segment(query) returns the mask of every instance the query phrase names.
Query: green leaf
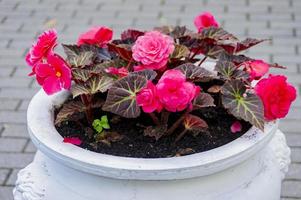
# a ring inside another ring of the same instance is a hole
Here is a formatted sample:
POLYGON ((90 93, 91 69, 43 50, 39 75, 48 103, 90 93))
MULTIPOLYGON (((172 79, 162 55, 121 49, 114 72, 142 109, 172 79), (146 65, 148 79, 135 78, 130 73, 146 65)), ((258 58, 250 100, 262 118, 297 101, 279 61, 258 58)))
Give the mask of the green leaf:
MULTIPOLYGON (((70 120, 75 120, 77 119, 73 119, 72 116, 77 113, 85 112, 87 109, 84 104, 80 101, 72 101, 65 103, 59 111, 57 115, 55 120, 55 124, 57 125, 65 121, 70 120)), ((92 102, 92 108, 99 108, 105 103, 101 100, 94 102, 92 102)))
POLYGON ((92 64, 95 57, 96 56, 95 51, 95 47, 94 47, 90 45, 83 45, 79 46, 75 45, 66 45, 64 44, 62 45, 66 55, 67 55, 67 62, 72 66, 70 67, 80 68, 84 68, 84 67, 92 64))
POLYGON ((237 118, 241 118, 249 122, 253 125, 262 130, 264 129, 264 111, 262 102, 258 96, 254 94, 246 93, 246 88, 244 84, 241 80, 232 80, 227 82, 223 85, 223 86, 221 90, 222 94, 222 103, 227 110, 237 118))
POLYGON ((190 52, 188 48, 186 46, 177 44, 176 43, 175 48, 171 56, 172 59, 178 59, 188 57, 190 52))
POLYGON ((141 112, 140 108, 137 104, 136 99, 136 95, 141 89, 145 87, 147 83, 147 79, 145 77, 137 75, 129 75, 125 77, 120 79, 114 83, 112 87, 109 89, 106 101, 103 107, 101 108, 105 111, 108 111, 126 118, 135 118, 139 116, 141 112))
POLYGON ((100 133, 104 130, 102 129, 110 129, 110 125, 109 125, 107 116, 105 114, 104 117, 103 115, 99 121, 99 119, 95 119, 92 124, 93 128, 99 133, 100 133))
POLYGON ((237 68, 234 64, 234 63, 226 61, 219 61, 216 63, 215 70, 219 73, 220 73, 223 78, 227 80, 236 79, 241 79, 246 80, 249 78, 249 74, 246 72, 242 70, 238 69, 237 68))
POLYGON ((129 74, 136 75, 134 74, 139 75, 144 77, 148 80, 152 80, 156 78, 157 74, 156 72, 152 70, 147 69, 145 70, 138 71, 134 72, 132 72, 129 74))
POLYGON ((197 96, 193 102, 193 109, 202 109, 200 108, 215 106, 213 97, 210 94, 202 92, 203 93, 201 93, 197 96))
POLYGON ((87 94, 92 95, 99 92, 105 92, 113 85, 114 81, 114 79, 110 77, 106 76, 94 76, 84 83, 78 83, 73 85, 71 89, 71 92, 74 98, 78 96, 83 94, 87 94))
POLYGON ((190 81, 197 82, 207 82, 217 77, 216 76, 216 75, 211 72, 200 66, 197 66, 191 63, 186 63, 174 68, 180 70, 185 74, 186 78, 190 80, 190 81))

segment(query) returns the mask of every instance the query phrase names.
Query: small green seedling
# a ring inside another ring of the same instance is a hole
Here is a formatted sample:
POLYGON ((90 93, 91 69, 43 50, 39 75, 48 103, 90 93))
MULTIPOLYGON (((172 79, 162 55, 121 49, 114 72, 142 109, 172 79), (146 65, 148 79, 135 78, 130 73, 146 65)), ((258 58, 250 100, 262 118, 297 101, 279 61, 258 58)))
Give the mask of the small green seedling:
POLYGON ((98 134, 100 134, 103 130, 104 129, 110 129, 110 124, 109 126, 108 117, 105 115, 100 118, 102 119, 95 119, 92 124, 93 128, 95 129, 98 134))

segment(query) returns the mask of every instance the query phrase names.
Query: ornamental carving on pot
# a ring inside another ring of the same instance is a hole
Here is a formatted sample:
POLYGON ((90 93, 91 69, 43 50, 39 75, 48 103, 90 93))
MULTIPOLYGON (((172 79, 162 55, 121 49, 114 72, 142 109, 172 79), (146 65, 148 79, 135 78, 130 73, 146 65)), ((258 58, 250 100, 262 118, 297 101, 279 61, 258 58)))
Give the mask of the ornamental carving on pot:
POLYGON ((37 172, 36 171, 33 166, 35 164, 30 164, 30 165, 23 169, 19 171, 13 192, 14 198, 14 200, 42 200, 45 195, 45 189, 43 189, 41 185, 36 183, 37 179, 37 175, 33 175, 37 172))

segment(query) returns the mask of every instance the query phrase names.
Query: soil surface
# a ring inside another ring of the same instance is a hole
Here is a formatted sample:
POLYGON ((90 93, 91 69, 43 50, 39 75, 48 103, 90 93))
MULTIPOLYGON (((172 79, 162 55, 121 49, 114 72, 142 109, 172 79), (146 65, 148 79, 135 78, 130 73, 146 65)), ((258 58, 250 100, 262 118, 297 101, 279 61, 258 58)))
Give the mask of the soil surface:
MULTIPOLYGON (((75 117, 80 120, 63 122, 61 125, 56 127, 62 137, 78 137, 83 141, 80 147, 93 151, 105 154, 128 157, 145 158, 160 158, 176 156, 182 156, 205 151, 219 147, 232 141, 243 135, 246 131, 250 129, 251 125, 244 121, 240 121, 242 125, 242 131, 237 133, 233 133, 229 130, 233 122, 238 120, 231 115, 229 115, 223 108, 213 107, 205 108, 200 111, 195 111, 191 114, 197 115, 206 121, 209 126, 208 130, 206 132, 202 132, 195 136, 188 132, 181 140, 175 143, 175 139, 180 132, 185 128, 181 125, 171 136, 163 137, 157 141, 153 138, 148 136, 144 136, 143 127, 152 125, 149 115, 143 114, 138 118, 134 119, 118 118, 110 113, 106 113, 102 112, 98 117, 107 114, 111 128, 109 131, 119 133, 123 138, 117 142, 111 142, 111 144, 100 142, 95 140, 95 135, 97 135, 84 119, 84 114, 79 114, 75 117)), ((169 125, 172 125, 181 113, 177 113, 172 115, 169 119, 169 125)))

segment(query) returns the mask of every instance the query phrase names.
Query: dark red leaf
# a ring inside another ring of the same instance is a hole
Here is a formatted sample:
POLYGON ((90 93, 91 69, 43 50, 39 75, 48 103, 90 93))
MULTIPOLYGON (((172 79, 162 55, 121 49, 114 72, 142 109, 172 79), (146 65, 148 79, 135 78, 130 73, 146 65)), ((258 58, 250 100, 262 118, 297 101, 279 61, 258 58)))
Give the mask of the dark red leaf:
POLYGON ((131 47, 130 45, 122 44, 117 45, 112 43, 109 43, 108 45, 109 51, 115 52, 117 54, 122 58, 125 60, 129 61, 132 60, 132 54, 131 47))
POLYGON ((133 42, 137 40, 138 37, 144 35, 144 32, 137 30, 131 29, 129 29, 121 33, 121 40, 126 40, 131 39, 133 42))

